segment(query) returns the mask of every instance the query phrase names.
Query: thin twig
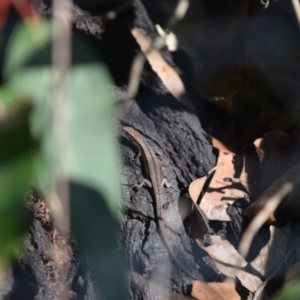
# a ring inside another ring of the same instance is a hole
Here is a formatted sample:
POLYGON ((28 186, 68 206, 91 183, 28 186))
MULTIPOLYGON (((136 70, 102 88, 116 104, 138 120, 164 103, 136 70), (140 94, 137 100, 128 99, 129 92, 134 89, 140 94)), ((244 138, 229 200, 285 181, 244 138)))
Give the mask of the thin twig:
POLYGON ((280 270, 283 266, 285 264, 286 264, 293 250, 293 247, 290 247, 283 259, 276 268, 268 277, 263 283, 257 290, 254 294, 253 299, 251 300, 256 300, 260 299, 260 295, 261 295, 264 289, 270 280, 275 277, 275 276, 280 270))
MULTIPOLYGON (((53 0, 53 44, 52 53, 53 75, 53 95, 52 104, 53 114, 52 131, 54 143, 56 146, 56 154, 53 163, 52 170, 54 189, 51 199, 57 199, 57 205, 60 209, 56 212, 52 210, 53 215, 54 225, 59 231, 65 239, 68 239, 70 228, 69 192, 67 179, 63 169, 61 160, 65 152, 68 148, 67 146, 69 134, 67 93, 66 91, 68 75, 71 59, 70 55, 71 51, 71 34, 72 12, 72 4, 71 0, 53 0)), ((55 251, 56 263, 59 263, 62 259, 62 257, 66 257, 67 245, 55 251)), ((67 283, 65 287, 60 293, 59 298, 65 300, 69 300, 69 288, 67 283)), ((65 266, 63 272, 62 279, 66 280, 68 272, 68 264, 64 264, 65 266)))
POLYGON ((108 12, 100 16, 101 19, 104 23, 107 20, 113 20, 120 14, 128 8, 131 4, 133 0, 128 0, 124 2, 123 2, 117 7, 115 9, 108 12))
POLYGON ((299 0, 291 0, 292 2, 292 4, 294 8, 295 14, 299 25, 300 27, 300 7, 299 0))
MULTIPOLYGON (((53 0, 53 26, 54 30, 52 54, 53 72, 53 97, 52 101, 53 115, 53 121, 52 125, 53 133, 53 137, 56 147, 56 151, 60 157, 56 156, 53 167, 54 183, 56 184, 64 178, 64 171, 60 160, 67 148, 68 138, 68 132, 69 128, 68 123, 68 108, 66 88, 69 68, 71 59, 70 55, 71 51, 71 34, 72 8, 72 4, 70 0, 53 0)), ((61 233, 67 236, 69 233, 69 210, 67 184, 66 182, 63 188, 56 189, 56 193, 62 204, 63 210, 63 217, 56 220, 61 233)))
POLYGON ((174 11, 174 13, 170 18, 167 23, 166 27, 169 31, 170 30, 175 27, 175 26, 179 21, 183 19, 186 14, 187 11, 189 6, 189 0, 179 0, 177 5, 174 11))
POLYGON ((264 0, 266 1, 262 0, 261 1, 261 3, 264 5, 264 9, 266 9, 269 5, 270 0, 264 0))
MULTIPOLYGON (((158 36, 153 42, 149 49, 145 53, 141 52, 137 54, 132 64, 130 73, 128 86, 125 97, 124 102, 127 102, 134 98, 137 93, 140 81, 142 71, 144 64, 146 60, 146 56, 154 50, 158 50, 162 48, 165 44, 165 37, 158 36)), ((167 26, 168 30, 172 30, 174 27, 185 15, 189 6, 189 0, 179 0, 177 5, 174 11, 174 13, 167 22, 167 26)))
POLYGON ((269 199, 266 204, 261 210, 254 218, 245 231, 240 242, 239 248, 239 252, 245 259, 249 251, 252 240, 259 230, 269 217, 276 209, 282 200, 292 191, 293 185, 292 183, 284 183, 278 192, 269 199))
POLYGON ((211 169, 207 172, 207 175, 209 175, 215 171, 217 171, 215 170, 223 166, 224 166, 224 162, 222 162, 220 163, 211 169))

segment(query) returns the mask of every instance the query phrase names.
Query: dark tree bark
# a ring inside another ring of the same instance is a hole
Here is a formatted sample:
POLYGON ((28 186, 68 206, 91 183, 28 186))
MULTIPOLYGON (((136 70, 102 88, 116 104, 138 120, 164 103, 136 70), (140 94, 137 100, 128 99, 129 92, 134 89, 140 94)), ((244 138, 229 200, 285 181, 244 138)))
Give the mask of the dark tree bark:
MULTIPOLYGON (((163 96, 146 91, 140 100, 133 101, 124 107, 121 125, 131 126, 140 131, 153 149, 162 155, 157 156, 161 164, 163 176, 174 186, 184 191, 192 180, 202 176, 213 166, 214 162, 211 146, 205 138, 199 120, 182 105, 169 95, 163 96)), ((162 281, 174 291, 182 293, 188 293, 192 279, 173 262, 158 232, 156 219, 154 199, 148 187, 143 187, 128 193, 130 186, 140 182, 146 176, 143 162, 131 159, 136 156, 139 150, 133 143, 128 141, 126 134, 122 131, 122 151, 124 159, 124 168, 122 174, 123 195, 124 195, 126 214, 122 215, 121 220, 122 244, 127 255, 127 261, 130 267, 139 273, 158 282, 162 281)), ((163 190, 163 212, 165 224, 167 228, 168 240, 177 258, 191 273, 200 278, 207 274, 201 274, 202 270, 197 271, 196 264, 204 265, 203 260, 204 254, 193 246, 193 242, 187 235, 181 218, 178 211, 179 192, 171 187, 163 190)))
MULTIPOLYGON (((119 217, 121 250, 125 253, 128 270, 128 299, 163 299, 164 293, 151 294, 150 290, 157 285, 176 292, 188 294, 192 279, 174 264, 157 230, 154 199, 148 187, 144 187, 127 193, 130 186, 139 182, 146 176, 143 163, 139 160, 131 160, 138 152, 136 145, 129 141, 121 126, 131 126, 140 131, 154 150, 161 153, 158 158, 162 167, 163 176, 175 186, 178 191, 171 188, 163 188, 163 214, 169 242, 179 261, 194 274, 201 278, 207 279, 207 275, 202 271, 210 269, 205 265, 205 254, 196 247, 190 238, 178 212, 178 200, 180 193, 184 193, 192 180, 205 174, 215 163, 211 145, 207 141, 199 119, 171 95, 147 62, 142 72, 139 90, 135 99, 126 104, 120 103, 124 98, 130 70, 135 55, 140 49, 130 32, 131 26, 136 26, 153 40, 158 35, 140 0, 134 0, 131 5, 118 16, 116 20, 107 21, 104 25, 99 17, 95 17, 93 12, 86 13, 78 6, 74 6, 74 34, 83 36, 96 51, 109 68, 115 83, 114 92, 120 104, 121 113, 119 132, 124 165, 121 176, 121 180, 125 210, 119 217), (196 268, 197 263, 201 268, 196 268), (148 281, 149 277, 153 282, 148 281)), ((74 243, 69 246, 68 257, 63 257, 60 265, 48 249, 59 248, 66 242, 53 227, 51 218, 44 202, 36 196, 31 196, 27 205, 34 215, 34 221, 24 241, 26 252, 19 258, 8 279, 8 291, 0 299, 54 299, 66 283, 70 283, 70 299, 99 299, 90 273, 84 266, 84 261, 80 255, 76 254, 76 247, 74 243), (68 268, 67 278, 61 281, 63 268, 68 268)), ((187 86, 188 97, 200 108, 200 116, 208 116, 201 99, 191 88, 187 86)), ((165 47, 161 52, 166 61, 180 72, 173 61, 172 56, 165 47)), ((46 16, 50 17, 50 6, 40 3, 39 11, 46 16)), ((101 16, 108 9, 104 0, 102 10, 100 0, 96 15, 101 16)))

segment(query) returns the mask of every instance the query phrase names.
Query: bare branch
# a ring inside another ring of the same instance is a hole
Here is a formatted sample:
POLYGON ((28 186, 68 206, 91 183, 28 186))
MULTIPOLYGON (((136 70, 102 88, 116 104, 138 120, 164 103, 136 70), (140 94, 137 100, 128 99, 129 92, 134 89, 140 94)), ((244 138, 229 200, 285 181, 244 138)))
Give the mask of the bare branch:
MULTIPOLYGON (((149 49, 143 53, 141 52, 137 54, 132 64, 132 67, 130 73, 129 79, 128 86, 125 97, 124 102, 127 102, 134 98, 137 92, 143 67, 146 59, 146 56, 154 50, 158 50, 165 46, 165 37, 158 36, 153 42, 149 49)), ((173 14, 168 21, 166 27, 170 30, 184 17, 186 13, 189 6, 189 0, 179 0, 173 14)))
POLYGON ((268 219, 270 215, 274 212, 282 200, 292 191, 293 187, 293 183, 286 183, 282 185, 282 186, 275 195, 272 196, 254 218, 245 231, 241 239, 239 247, 239 253, 245 258, 249 251, 251 243, 253 239, 259 230, 262 226, 268 219))
MULTIPOLYGON (((57 199, 56 204, 60 209, 56 211, 52 209, 52 211, 55 227, 59 229, 62 235, 67 239, 69 235, 70 227, 70 214, 69 195, 68 182, 60 160, 64 156, 63 154, 68 148, 67 146, 69 134, 68 106, 66 89, 68 76, 71 60, 71 35, 72 13, 72 2, 69 0, 53 0, 53 44, 52 53, 53 75, 53 91, 52 106, 53 112, 52 131, 54 143, 58 154, 55 156, 52 168, 52 173, 54 185, 54 190, 49 200, 57 199)), ((55 251, 54 256, 58 261, 67 251, 67 245, 59 250, 55 251)), ((60 299, 65 300, 69 300, 69 288, 67 284, 60 294, 60 299)), ((68 268, 67 265, 63 270, 67 276, 68 268)), ((53 208, 56 203, 51 203, 53 208)))
POLYGON ((291 0, 292 2, 292 4, 294 8, 295 14, 299 25, 300 27, 300 7, 299 0, 291 0))

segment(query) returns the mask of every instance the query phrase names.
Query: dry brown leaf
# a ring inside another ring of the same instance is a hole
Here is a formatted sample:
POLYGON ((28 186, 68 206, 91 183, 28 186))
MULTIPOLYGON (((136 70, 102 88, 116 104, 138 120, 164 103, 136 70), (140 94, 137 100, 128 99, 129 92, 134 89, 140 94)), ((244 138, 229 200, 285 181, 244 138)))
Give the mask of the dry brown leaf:
POLYGON ((197 205, 197 201, 203 189, 203 187, 207 179, 207 176, 204 176, 200 178, 193 181, 189 186, 189 194, 191 198, 195 204, 196 205, 197 205))
POLYGON ((252 292, 255 292, 256 290, 262 283, 261 279, 257 276, 250 273, 246 270, 248 263, 244 259, 237 251, 227 240, 222 240, 219 236, 211 236, 211 245, 207 247, 202 247, 214 260, 218 269, 222 274, 232 278, 238 278, 243 286, 252 292))
POLYGON ((261 177, 261 170, 260 161, 254 146, 252 145, 246 147, 243 151, 242 158, 242 168, 241 172, 239 176, 240 182, 245 189, 251 197, 257 197, 260 193, 259 185, 261 177))
POLYGON ((190 197, 195 204, 198 204, 199 199, 201 200, 202 197, 204 192, 203 188, 208 179, 210 179, 215 170, 224 165, 223 164, 222 162, 221 164, 217 165, 210 170, 206 175, 193 181, 189 186, 189 193, 190 197))
POLYGON ((280 227, 270 226, 270 239, 268 243, 262 248, 259 254, 255 259, 255 260, 250 263, 250 266, 258 272, 262 276, 267 278, 277 267, 283 259, 286 253, 288 243, 290 239, 290 225, 288 224, 282 228, 280 227))
MULTIPOLYGON (((251 188, 253 191, 252 184, 248 181, 254 182, 253 169, 249 165, 253 160, 251 157, 247 160, 245 156, 237 156, 219 141, 211 137, 212 144, 219 150, 218 165, 219 167, 215 169, 215 173, 206 191, 205 191, 201 201, 200 206, 206 214, 209 220, 230 221, 230 217, 227 213, 227 209, 228 205, 233 203, 236 200, 240 198, 244 198, 245 194, 251 188), (239 178, 234 178, 233 174, 240 170, 238 174, 239 178)), ((204 184, 204 179, 199 180, 199 185, 204 184)), ((195 191, 195 198, 201 193, 197 190, 197 194, 195 191)))
MULTIPOLYGON (((149 62, 154 71, 155 71, 169 91, 175 98, 180 99, 185 93, 185 89, 183 83, 175 69, 170 66, 164 59, 161 54, 158 50, 155 49, 146 55, 149 62)), ((138 28, 134 27, 131 31, 134 37, 140 46, 144 54, 151 46, 151 40, 142 33, 138 28)))
POLYGON ((237 268, 241 268, 246 267, 247 263, 239 254, 233 246, 234 245, 230 244, 227 240, 222 240, 219 236, 215 235, 211 235, 213 236, 210 236, 211 243, 212 244, 204 248, 207 253, 215 260, 216 260, 221 263, 223 263, 229 265, 236 266, 237 268))
POLYGON ((258 138, 260 139, 256 139, 253 144, 254 144, 256 152, 257 152, 258 157, 260 161, 261 163, 264 157, 264 150, 263 150, 260 148, 263 140, 262 138, 258 138))
POLYGON ((160 51, 156 49, 151 50, 153 51, 148 51, 152 47, 152 42, 141 30, 134 26, 131 30, 132 35, 140 46, 148 61, 154 71, 158 76, 166 87, 170 92, 177 100, 181 101, 193 112, 197 115, 197 110, 195 106, 190 99, 186 96, 186 92, 185 87, 178 73, 163 57, 160 51))
POLYGON ((226 283, 228 282, 221 283, 215 282, 217 283, 210 283, 206 284, 199 281, 194 281, 192 287, 192 289, 191 296, 199 300, 241 300, 240 296, 237 292, 235 288, 235 284, 233 283, 226 283))
POLYGON ((231 188, 229 188, 226 190, 222 199, 222 203, 223 201, 225 202, 232 203, 236 200, 242 198, 244 198, 245 194, 245 191, 240 188, 236 188, 234 187, 238 184, 233 184, 231 188))
POLYGON ((260 138, 256 139, 253 143, 257 148, 261 150, 261 146, 263 141, 263 138, 260 138))
POLYGON ((222 201, 222 203, 211 208, 206 214, 207 218, 210 220, 227 221, 231 221, 231 219, 229 215, 227 214, 227 210, 228 204, 232 204, 233 201, 222 201))
POLYGON ((224 182, 224 178, 232 177, 234 173, 234 167, 232 161, 235 154, 230 150, 221 142, 214 138, 212 138, 212 142, 213 146, 219 150, 219 154, 217 162, 217 165, 221 165, 216 170, 209 185, 207 190, 202 198, 200 205, 201 209, 206 213, 212 208, 221 204, 221 200, 227 188, 231 187, 231 182, 224 182))
POLYGON ((198 206, 197 202, 200 195, 203 190, 203 187, 206 181, 208 176, 204 176, 200 178, 195 180, 190 184, 189 189, 189 193, 190 197, 194 204, 194 208, 192 214, 191 212, 190 218, 192 234, 194 238, 200 240, 198 241, 202 241, 205 233, 206 234, 208 232, 209 228, 205 215, 201 208, 198 206))
POLYGON ((194 209, 190 217, 191 229, 192 234, 195 239, 197 239, 201 245, 204 238, 204 236, 209 230, 209 226, 207 222, 207 218, 201 208, 196 205, 195 204, 194 209))
POLYGON ((238 184, 233 184, 232 187, 228 188, 225 192, 221 200, 220 205, 216 205, 215 207, 211 207, 209 211, 208 211, 206 215, 209 220, 230 221, 231 221, 231 217, 227 214, 227 210, 228 206, 233 204, 237 199, 244 198, 245 194, 245 191, 240 188, 236 188, 233 186, 238 186, 238 184))

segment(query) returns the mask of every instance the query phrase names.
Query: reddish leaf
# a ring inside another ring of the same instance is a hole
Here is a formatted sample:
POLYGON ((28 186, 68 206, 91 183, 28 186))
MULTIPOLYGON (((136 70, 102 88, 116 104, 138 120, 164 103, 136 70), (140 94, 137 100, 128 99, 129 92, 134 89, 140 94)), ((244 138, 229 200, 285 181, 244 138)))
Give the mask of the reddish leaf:
POLYGON ((33 7, 30 3, 29 0, 11 0, 11 1, 15 7, 16 10, 23 20, 30 19, 36 16, 38 16, 37 15, 33 7))
POLYGON ((30 0, 1 0, 0 3, 0 28, 2 28, 6 21, 10 10, 11 9, 13 5, 14 7, 22 19, 25 20, 30 19, 37 16, 37 14, 32 6, 29 1, 30 0))
POLYGON ((1 0, 0 3, 0 27, 1 29, 4 24, 7 18, 8 13, 11 5, 11 1, 13 0, 1 0))

